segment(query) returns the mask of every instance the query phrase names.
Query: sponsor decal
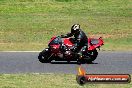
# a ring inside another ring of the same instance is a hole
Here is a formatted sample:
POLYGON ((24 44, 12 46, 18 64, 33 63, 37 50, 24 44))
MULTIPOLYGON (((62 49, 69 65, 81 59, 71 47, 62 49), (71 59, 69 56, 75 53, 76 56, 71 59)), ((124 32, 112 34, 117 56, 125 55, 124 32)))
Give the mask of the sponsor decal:
POLYGON ((114 83, 130 83, 131 82, 131 78, 129 74, 86 74, 86 73, 85 69, 80 66, 78 70, 78 73, 76 77, 76 80, 78 84, 82 85, 86 83, 111 83, 109 84, 114 83))

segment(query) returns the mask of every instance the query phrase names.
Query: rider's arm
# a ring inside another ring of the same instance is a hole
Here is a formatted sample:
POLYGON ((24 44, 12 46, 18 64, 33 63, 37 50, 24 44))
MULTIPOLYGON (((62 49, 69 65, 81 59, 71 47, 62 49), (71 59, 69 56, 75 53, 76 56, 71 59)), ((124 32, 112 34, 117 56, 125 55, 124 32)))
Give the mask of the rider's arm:
POLYGON ((74 35, 71 33, 67 33, 67 35, 66 33, 67 37, 72 37, 74 35))
POLYGON ((81 43, 81 35, 79 35, 76 40, 75 43, 75 47, 78 47, 81 43))
POLYGON ((72 33, 68 33, 65 35, 61 35, 62 38, 67 38, 73 36, 73 34, 72 33))

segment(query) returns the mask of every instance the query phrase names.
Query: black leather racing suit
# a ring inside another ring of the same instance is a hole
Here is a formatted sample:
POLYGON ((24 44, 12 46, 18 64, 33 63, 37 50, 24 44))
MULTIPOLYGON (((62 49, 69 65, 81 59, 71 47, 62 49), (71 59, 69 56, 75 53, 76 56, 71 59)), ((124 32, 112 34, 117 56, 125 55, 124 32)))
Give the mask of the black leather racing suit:
POLYGON ((82 51, 85 51, 87 49, 88 45, 88 39, 85 33, 80 29, 79 30, 77 33, 73 34, 74 33, 69 33, 62 37, 66 37, 64 38, 69 37, 75 36, 74 37, 75 45, 74 48, 75 46, 75 50, 77 53, 81 53, 82 55, 82 51))

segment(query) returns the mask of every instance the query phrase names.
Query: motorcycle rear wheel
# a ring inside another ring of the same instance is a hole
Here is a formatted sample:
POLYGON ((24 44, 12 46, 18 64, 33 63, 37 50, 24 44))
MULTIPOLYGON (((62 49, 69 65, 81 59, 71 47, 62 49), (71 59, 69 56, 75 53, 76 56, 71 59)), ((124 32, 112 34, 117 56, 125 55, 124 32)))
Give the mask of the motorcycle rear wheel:
POLYGON ((39 53, 39 54, 38 58, 41 63, 46 63, 51 62, 51 59, 49 59, 50 55, 50 54, 47 48, 46 49, 39 53))

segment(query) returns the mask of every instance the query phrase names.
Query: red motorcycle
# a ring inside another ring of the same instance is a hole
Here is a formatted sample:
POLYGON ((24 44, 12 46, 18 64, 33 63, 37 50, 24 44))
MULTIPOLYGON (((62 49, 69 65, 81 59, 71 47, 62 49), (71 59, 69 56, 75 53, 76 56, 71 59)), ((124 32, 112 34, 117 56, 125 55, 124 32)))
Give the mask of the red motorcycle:
POLYGON ((78 57, 78 55, 74 50, 72 47, 74 46, 74 39, 72 38, 62 38, 59 36, 55 37, 52 37, 48 45, 48 48, 45 49, 41 52, 40 52, 38 57, 39 61, 43 63, 47 62, 51 62, 53 60, 58 61, 62 61, 66 60, 68 62, 73 61, 77 61, 79 63, 90 63, 96 59, 98 54, 97 49, 97 48, 101 49, 100 48, 104 43, 102 38, 100 37, 99 39, 89 38, 88 39, 88 49, 84 51, 83 50, 83 55, 80 57, 78 57))

